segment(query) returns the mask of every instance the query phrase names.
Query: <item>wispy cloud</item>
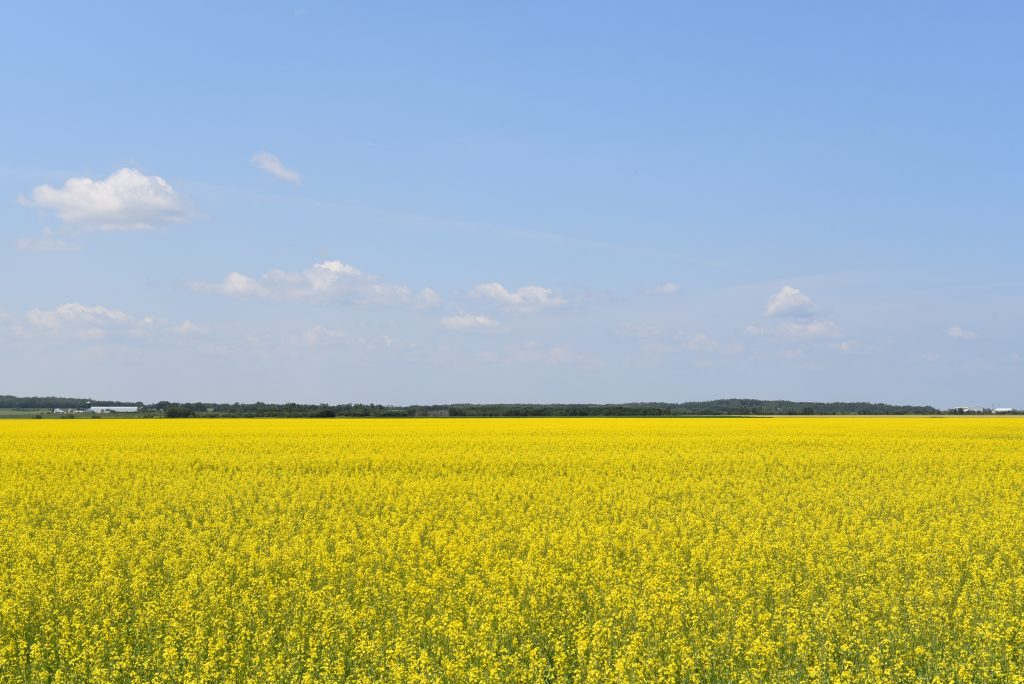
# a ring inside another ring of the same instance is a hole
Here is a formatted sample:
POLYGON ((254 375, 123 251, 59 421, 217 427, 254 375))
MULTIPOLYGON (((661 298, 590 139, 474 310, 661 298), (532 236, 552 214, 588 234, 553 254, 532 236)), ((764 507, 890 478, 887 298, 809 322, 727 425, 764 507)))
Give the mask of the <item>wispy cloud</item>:
POLYGON ((656 337, 662 334, 662 328, 658 325, 647 323, 643 323, 623 322, 618 325, 616 331, 621 337, 643 339, 656 337))
POLYGON ((28 236, 20 238, 16 241, 16 246, 19 251, 32 252, 72 252, 81 250, 81 245, 64 240, 58 237, 52 230, 47 228, 38 236, 28 236))
POLYGON ((946 332, 948 336, 956 339, 967 340, 975 339, 978 337, 975 332, 965 329, 958 325, 955 325, 948 328, 946 332))
POLYGON ((135 319, 122 311, 101 306, 87 306, 74 302, 61 305, 52 310, 34 309, 30 310, 27 315, 28 322, 33 326, 55 332, 68 328, 74 328, 80 331, 87 331, 92 337, 91 331, 99 331, 113 327, 123 327, 134 323, 135 319))
POLYGON ((681 288, 677 283, 671 282, 665 282, 655 287, 653 291, 657 294, 666 295, 673 295, 678 293, 681 288))
POLYGON ((140 338, 165 333, 177 336, 201 334, 203 330, 189 320, 178 324, 171 324, 164 320, 152 316, 136 317, 119 309, 98 305, 89 306, 76 302, 69 302, 50 309, 35 308, 27 312, 25 319, 26 324, 18 328, 19 332, 26 334, 39 333, 51 336, 69 337, 85 341, 95 341, 118 336, 140 338))
POLYGON ((207 332, 205 329, 189 320, 186 320, 179 324, 168 326, 167 331, 174 335, 183 336, 188 336, 201 335, 207 332))
POLYGON ((335 344, 347 340, 348 334, 344 331, 340 329, 334 329, 321 325, 316 325, 307 329, 299 336, 297 341, 302 345, 314 347, 335 344))
POLYGON ((841 335, 840 330, 837 324, 830 320, 813 320, 809 321, 794 321, 788 322, 781 326, 780 331, 784 336, 799 338, 835 338, 841 335))
POLYGON ((433 288, 426 287, 421 289, 417 296, 417 304, 424 308, 430 308, 439 306, 441 302, 441 297, 433 288))
POLYGON ((641 347, 645 353, 661 355, 685 353, 705 356, 709 354, 734 354, 743 350, 743 346, 737 342, 720 341, 705 333, 697 333, 685 331, 679 331, 673 334, 647 339, 641 347))
POLYGON ((299 173, 286 167, 277 156, 268 152, 262 151, 253 155, 250 162, 256 167, 266 172, 283 181, 294 184, 301 184, 301 177, 299 173))
POLYGON ((692 352, 711 351, 719 349, 721 345, 707 334, 701 333, 688 333, 680 332, 675 335, 675 341, 681 349, 692 352))
POLYGON ((498 322, 485 315, 464 313, 458 313, 460 314, 443 317, 440 322, 442 327, 451 330, 463 331, 493 328, 497 326, 498 322))
POLYGON ((217 293, 235 297, 249 297, 296 300, 305 299, 314 299, 367 304, 407 304, 419 306, 436 306, 441 299, 433 289, 425 288, 416 293, 404 285, 385 282, 350 265, 337 260, 328 260, 296 272, 274 269, 256 278, 237 272, 229 273, 222 281, 214 283, 204 282, 193 283, 192 288, 198 291, 217 293))
POLYGON ((238 272, 230 272, 221 283, 197 283, 193 284, 194 289, 201 291, 216 292, 227 295, 240 297, 255 296, 264 296, 269 294, 270 290, 262 285, 257 280, 238 272))
POLYGON ((545 346, 533 341, 522 344, 510 346, 500 352, 485 351, 477 354, 479 358, 487 362, 506 364, 542 365, 554 365, 574 364, 587 361, 574 352, 570 344, 563 344, 552 346, 545 346))
POLYGON ((187 217, 187 205, 169 183, 159 176, 148 176, 133 168, 122 168, 105 179, 97 180, 85 177, 69 178, 60 189, 45 184, 34 188, 29 197, 20 198, 23 204, 52 211, 64 222, 86 229, 107 230, 130 230, 149 229, 159 224, 184 221, 187 217))

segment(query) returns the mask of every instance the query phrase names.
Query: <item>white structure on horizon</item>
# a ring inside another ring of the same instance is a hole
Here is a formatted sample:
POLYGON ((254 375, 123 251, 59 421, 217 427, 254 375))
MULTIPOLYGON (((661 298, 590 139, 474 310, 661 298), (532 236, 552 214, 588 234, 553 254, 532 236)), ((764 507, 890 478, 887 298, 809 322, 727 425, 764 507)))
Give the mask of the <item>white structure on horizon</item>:
POLYGON ((999 408, 992 408, 992 412, 996 414, 1003 414, 1016 412, 1014 408, 1001 407, 999 408))
POLYGON ((94 413, 133 413, 138 412, 138 406, 92 406, 89 410, 94 413))
POLYGON ((53 414, 64 414, 65 412, 63 409, 59 408, 54 408, 53 410, 53 414))

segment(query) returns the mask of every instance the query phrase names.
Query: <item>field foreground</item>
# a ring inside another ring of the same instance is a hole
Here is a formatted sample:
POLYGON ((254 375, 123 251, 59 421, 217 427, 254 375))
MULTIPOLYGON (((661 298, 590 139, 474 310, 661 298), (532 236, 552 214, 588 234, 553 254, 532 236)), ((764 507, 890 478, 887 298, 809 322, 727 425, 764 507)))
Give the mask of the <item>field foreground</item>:
POLYGON ((0 681, 279 682, 308 681, 636 681, 1024 681, 1024 420, 1011 418, 898 418, 634 419, 6 421, 0 424, 0 681))

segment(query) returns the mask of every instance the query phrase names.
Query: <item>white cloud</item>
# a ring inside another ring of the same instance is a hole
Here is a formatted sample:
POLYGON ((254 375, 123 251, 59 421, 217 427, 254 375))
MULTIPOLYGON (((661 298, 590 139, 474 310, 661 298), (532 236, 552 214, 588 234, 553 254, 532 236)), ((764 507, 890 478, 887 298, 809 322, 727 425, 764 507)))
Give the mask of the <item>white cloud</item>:
MULTIPOLYGON (((798 289, 789 285, 785 285, 769 299, 764 312, 764 316, 784 319, 771 327, 767 328, 749 324, 744 330, 745 334, 752 336, 765 336, 804 339, 833 339, 843 337, 839 327, 834 321, 820 317, 810 298, 798 289)), ((854 343, 844 348, 843 344, 832 345, 848 352, 854 343)))
POLYGON ((496 282, 477 285, 472 292, 475 297, 491 299, 500 303, 508 308, 523 312, 534 312, 542 309, 558 307, 564 305, 566 301, 550 289, 534 285, 522 287, 513 292, 496 282))
POLYGON ((977 338, 977 334, 975 332, 965 329, 958 325, 954 325, 947 329, 947 335, 953 338, 958 339, 968 340, 977 338))
POLYGON ((34 252, 66 252, 79 251, 82 247, 77 244, 63 240, 57 237, 52 230, 46 228, 39 237, 25 237, 19 238, 16 242, 17 249, 21 251, 34 252))
POLYGON ((445 317, 440 320, 442 327, 451 330, 467 330, 484 329, 496 327, 498 322, 484 315, 462 313, 445 317))
MULTIPOLYGON (((328 294, 337 287, 361 278, 362 274, 357 268, 337 260, 315 263, 312 267, 300 272, 289 272, 278 269, 272 270, 263 276, 262 281, 267 284, 263 289, 265 293, 282 295, 291 298, 314 297, 328 294)), ((248 281, 255 282, 252 278, 247 278, 248 281)))
POLYGON ((286 167, 277 156, 265 151, 261 151, 253 155, 250 162, 256 167, 270 174, 283 181, 295 184, 301 183, 301 177, 299 173, 286 167))
POLYGON ((148 176, 135 169, 121 168, 102 181, 84 177, 68 179, 61 189, 44 184, 33 189, 29 198, 21 198, 24 204, 54 211, 62 221, 82 227, 103 230, 122 230, 147 229, 162 223, 181 221, 188 217, 184 201, 164 179, 158 176, 148 176))
POLYGON ((765 310, 765 315, 771 317, 807 317, 813 315, 814 311, 810 298, 795 287, 785 285, 774 295, 770 298, 765 310))
POLYGON ((678 293, 681 288, 677 283, 671 282, 665 282, 654 288, 654 293, 665 295, 672 295, 678 293))
POLYGON ((238 297, 254 297, 295 300, 300 299, 312 299, 349 302, 363 304, 411 304, 419 306, 435 306, 441 299, 430 287, 415 293, 405 285, 382 282, 375 276, 364 273, 355 267, 337 260, 330 260, 317 263, 303 271, 291 272, 278 269, 271 270, 257 279, 238 272, 229 273, 220 283, 193 283, 193 290, 212 292, 238 297))

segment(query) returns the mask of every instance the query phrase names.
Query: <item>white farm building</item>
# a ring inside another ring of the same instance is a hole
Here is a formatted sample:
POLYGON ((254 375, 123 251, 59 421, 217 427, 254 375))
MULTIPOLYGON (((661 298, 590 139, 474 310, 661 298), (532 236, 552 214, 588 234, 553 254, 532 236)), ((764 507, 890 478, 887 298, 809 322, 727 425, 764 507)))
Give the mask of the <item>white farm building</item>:
POLYGON ((89 410, 94 413, 135 413, 139 410, 137 406, 92 406, 89 410))

